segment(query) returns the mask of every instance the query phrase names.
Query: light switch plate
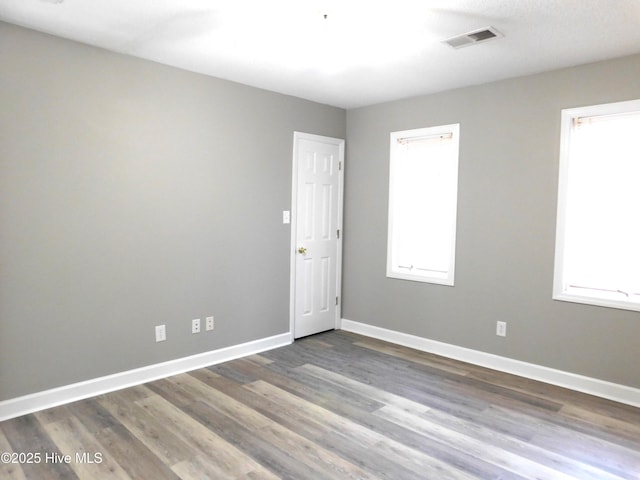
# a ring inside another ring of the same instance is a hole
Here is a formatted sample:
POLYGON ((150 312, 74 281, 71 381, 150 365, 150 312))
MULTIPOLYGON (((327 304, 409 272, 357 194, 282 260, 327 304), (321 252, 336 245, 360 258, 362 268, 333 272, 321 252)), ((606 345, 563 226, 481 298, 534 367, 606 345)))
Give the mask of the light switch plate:
POLYGON ((290 222, 290 211, 286 210, 284 211, 283 212, 283 224, 289 224, 290 222))

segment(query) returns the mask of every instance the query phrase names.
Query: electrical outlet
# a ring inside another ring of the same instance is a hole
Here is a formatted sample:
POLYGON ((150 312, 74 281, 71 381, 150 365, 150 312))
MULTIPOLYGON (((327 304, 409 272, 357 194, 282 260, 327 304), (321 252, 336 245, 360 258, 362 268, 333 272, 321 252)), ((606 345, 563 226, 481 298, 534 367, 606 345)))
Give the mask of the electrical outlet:
POLYGON ((214 330, 214 317, 212 316, 208 316, 210 317, 206 317, 206 330, 209 331, 214 330))
POLYGON ((499 336, 505 337, 506 335, 506 330, 507 326, 506 322, 501 321, 497 321, 496 331, 496 335, 499 336))
POLYGON ((192 333, 195 334, 200 333, 200 319, 193 319, 192 322, 192 333))
POLYGON ((166 329, 165 325, 157 325, 159 326, 155 326, 155 334, 156 342, 159 342, 166 341, 166 329))

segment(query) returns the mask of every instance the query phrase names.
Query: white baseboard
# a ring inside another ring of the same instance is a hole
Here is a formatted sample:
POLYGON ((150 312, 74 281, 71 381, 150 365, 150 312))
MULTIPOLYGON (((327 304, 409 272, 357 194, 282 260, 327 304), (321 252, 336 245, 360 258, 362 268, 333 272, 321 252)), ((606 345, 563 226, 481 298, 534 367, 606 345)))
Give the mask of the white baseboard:
POLYGON ((0 421, 102 394, 152 381, 174 375, 224 362, 291 344, 293 340, 292 333, 286 333, 195 355, 93 379, 23 396, 0 402, 0 421))
POLYGON ((633 406, 640 407, 640 389, 627 386, 533 364, 437 341, 345 319, 341 319, 341 329, 427 352, 485 367, 593 395, 633 406))

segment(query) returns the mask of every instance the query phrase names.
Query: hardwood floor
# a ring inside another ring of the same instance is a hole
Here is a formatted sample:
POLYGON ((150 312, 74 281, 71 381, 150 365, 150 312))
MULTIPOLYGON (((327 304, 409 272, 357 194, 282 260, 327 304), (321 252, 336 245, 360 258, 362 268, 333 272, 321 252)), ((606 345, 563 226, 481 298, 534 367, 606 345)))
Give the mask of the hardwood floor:
POLYGON ((290 346, 33 414, 0 423, 0 452, 32 463, 0 463, 0 479, 278 479, 345 479, 352 478, 402 480, 491 479, 640 479, 640 409, 336 330, 300 340, 290 346))

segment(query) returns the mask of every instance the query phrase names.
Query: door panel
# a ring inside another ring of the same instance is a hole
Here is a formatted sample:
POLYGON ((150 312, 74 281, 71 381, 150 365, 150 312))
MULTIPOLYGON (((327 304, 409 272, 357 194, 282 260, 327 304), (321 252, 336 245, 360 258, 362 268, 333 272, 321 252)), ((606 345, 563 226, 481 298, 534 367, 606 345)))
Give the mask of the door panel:
POLYGON ((303 305, 301 315, 306 316, 313 314, 313 298, 314 300, 313 290, 314 284, 313 259, 308 259, 304 258, 302 262, 302 271, 303 285, 301 285, 300 292, 302 296, 302 303, 303 305))
POLYGON ((343 159, 344 140, 295 133, 294 139, 294 221, 292 239, 295 252, 292 277, 293 329, 296 338, 335 328, 340 308, 336 305, 339 295, 339 281, 341 245, 339 235, 342 207, 342 176, 341 163, 343 159))

